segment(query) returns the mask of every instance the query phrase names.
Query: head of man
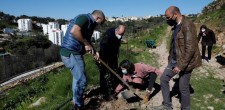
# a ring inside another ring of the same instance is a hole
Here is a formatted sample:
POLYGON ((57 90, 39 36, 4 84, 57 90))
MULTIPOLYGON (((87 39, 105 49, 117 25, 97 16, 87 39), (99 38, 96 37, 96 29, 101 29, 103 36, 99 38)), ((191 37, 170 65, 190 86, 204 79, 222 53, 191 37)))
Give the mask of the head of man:
POLYGON ((92 15, 94 18, 97 24, 102 25, 105 21, 105 17, 104 13, 100 10, 94 10, 92 13, 92 15))
POLYGON ((170 6, 165 12, 165 15, 167 22, 168 25, 173 26, 180 22, 180 21, 182 17, 182 16, 178 7, 174 6, 170 6))
POLYGON ((115 30, 115 34, 118 39, 121 39, 125 32, 125 26, 123 25, 119 25, 115 30))

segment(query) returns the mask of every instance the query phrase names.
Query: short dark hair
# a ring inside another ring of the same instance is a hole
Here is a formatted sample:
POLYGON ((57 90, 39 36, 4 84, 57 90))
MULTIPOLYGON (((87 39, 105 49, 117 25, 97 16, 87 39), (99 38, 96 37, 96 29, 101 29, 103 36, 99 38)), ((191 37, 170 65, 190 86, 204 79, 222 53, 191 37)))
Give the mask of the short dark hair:
POLYGON ((105 21, 105 17, 104 13, 100 10, 94 10, 92 13, 92 14, 97 16, 100 17, 105 21))
POLYGON ((205 25, 201 25, 200 29, 205 28, 203 29, 207 29, 207 26, 205 25))

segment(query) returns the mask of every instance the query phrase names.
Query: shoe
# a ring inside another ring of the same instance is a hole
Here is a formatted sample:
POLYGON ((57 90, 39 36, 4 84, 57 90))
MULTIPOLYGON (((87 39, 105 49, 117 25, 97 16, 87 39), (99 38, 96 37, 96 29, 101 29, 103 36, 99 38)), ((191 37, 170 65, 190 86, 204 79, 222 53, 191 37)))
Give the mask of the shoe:
POLYGON ((211 61, 209 58, 208 63, 211 61))
POLYGON ((82 106, 80 107, 75 104, 74 109, 75 110, 86 110, 88 109, 82 106))
POLYGON ((143 102, 144 104, 148 103, 150 95, 151 95, 151 91, 147 92, 146 90, 146 93, 144 97, 143 98, 143 102))
POLYGON ((160 106, 153 107, 153 110, 172 110, 172 107, 168 107, 164 105, 160 105, 160 106))
POLYGON ((204 59, 202 59, 202 63, 204 63, 204 59))

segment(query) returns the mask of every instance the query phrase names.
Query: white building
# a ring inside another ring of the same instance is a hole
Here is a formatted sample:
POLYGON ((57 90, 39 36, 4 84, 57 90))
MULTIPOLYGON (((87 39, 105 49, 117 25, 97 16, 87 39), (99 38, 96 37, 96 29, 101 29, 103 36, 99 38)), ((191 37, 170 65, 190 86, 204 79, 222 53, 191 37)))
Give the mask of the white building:
POLYGON ((18 29, 21 31, 27 31, 32 30, 32 20, 30 19, 20 19, 16 22, 18 23, 18 29))
POLYGON ((43 30, 43 34, 46 35, 48 35, 48 39, 54 44, 59 45, 61 45, 63 38, 63 31, 60 30, 59 25, 57 22, 50 22, 47 24, 41 24, 43 30))
POLYGON ((66 30, 67 32, 68 24, 64 24, 66 25, 61 25, 61 29, 63 32, 63 36, 65 36, 66 30))
POLYGON ((113 18, 107 18, 107 21, 112 22, 116 20, 113 18))
POLYGON ((48 33, 48 25, 46 24, 41 24, 44 36, 45 35, 49 34, 48 33))
POLYGON ((57 29, 53 29, 49 32, 49 36, 48 34, 49 39, 53 44, 60 45, 62 44, 63 36, 63 32, 61 30, 57 29))
POLYGON ((56 30, 60 29, 59 26, 60 25, 56 22, 50 22, 47 24, 41 24, 43 31, 44 36, 45 35, 49 34, 52 30, 56 30))
POLYGON ((56 22, 50 22, 48 23, 49 27, 48 25, 48 30, 56 29, 60 29, 59 26, 60 25, 56 22))
POLYGON ((92 38, 94 38, 94 40, 98 40, 100 37, 100 32, 98 31, 94 31, 92 35, 92 38))

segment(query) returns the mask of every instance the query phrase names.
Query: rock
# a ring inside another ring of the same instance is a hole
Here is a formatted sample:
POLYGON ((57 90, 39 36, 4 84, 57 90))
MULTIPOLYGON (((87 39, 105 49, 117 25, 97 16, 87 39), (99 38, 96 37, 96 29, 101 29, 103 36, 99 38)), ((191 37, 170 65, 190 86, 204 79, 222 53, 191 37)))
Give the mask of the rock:
POLYGON ((223 50, 225 50, 225 45, 222 46, 223 50))
POLYGON ((214 110, 214 107, 210 106, 208 107, 207 108, 207 109, 212 110, 214 110))
POLYGON ((28 108, 32 108, 38 106, 39 106, 44 103, 46 102, 46 98, 44 97, 39 98, 36 102, 35 102, 28 107, 28 108))
POLYGON ((220 46, 222 46, 223 49, 225 49, 224 47, 225 39, 225 32, 220 32, 222 33, 218 33, 217 36, 217 40, 216 44, 220 46))
POLYGON ((130 45, 131 49, 132 48, 136 47, 134 45, 130 45))

